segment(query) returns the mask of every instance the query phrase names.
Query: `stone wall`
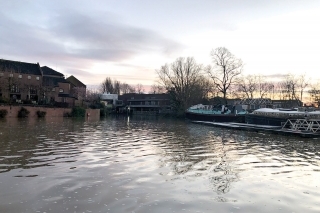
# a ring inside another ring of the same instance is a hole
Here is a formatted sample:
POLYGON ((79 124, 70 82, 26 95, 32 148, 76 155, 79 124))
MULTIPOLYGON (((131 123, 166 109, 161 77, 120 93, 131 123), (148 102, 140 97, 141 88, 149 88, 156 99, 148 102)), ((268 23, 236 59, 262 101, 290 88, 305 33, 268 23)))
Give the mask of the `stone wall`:
MULTIPOLYGON (((37 111, 44 111, 46 112, 46 116, 44 117, 62 117, 67 113, 71 113, 72 109, 70 108, 50 108, 34 106, 22 106, 25 108, 30 112, 28 116, 29 117, 38 117, 37 115, 37 111)), ((21 108, 21 106, 0 106, 0 110, 2 109, 6 109, 8 113, 6 116, 8 118, 14 118, 18 117, 18 112, 21 108)), ((86 117, 89 117, 93 119, 99 119, 100 117, 100 109, 86 109, 86 117)))

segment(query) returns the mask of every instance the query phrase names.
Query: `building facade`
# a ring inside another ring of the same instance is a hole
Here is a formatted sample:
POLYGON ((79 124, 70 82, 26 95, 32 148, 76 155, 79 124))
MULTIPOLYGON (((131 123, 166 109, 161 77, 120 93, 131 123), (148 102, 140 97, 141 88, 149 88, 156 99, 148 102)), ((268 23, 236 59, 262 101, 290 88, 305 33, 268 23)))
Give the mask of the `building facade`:
POLYGON ((86 85, 84 84, 78 79, 72 75, 71 76, 66 79, 66 80, 70 85, 70 92, 71 96, 75 98, 75 105, 78 106, 83 106, 83 101, 85 100, 86 96, 86 85))
POLYGON ((42 83, 42 71, 38 62, 35 64, 22 62, 12 61, 0 59, 0 95, 1 99, 9 100, 15 102, 19 102, 23 100, 30 102, 37 102, 41 96, 43 88, 42 83))
POLYGON ((46 66, 42 67, 41 68, 43 72, 43 84, 46 89, 44 97, 44 102, 47 104, 58 106, 71 107, 75 106, 75 101, 76 99, 71 92, 71 86, 70 82, 67 81, 62 73, 56 71, 46 66))
POLYGON ((62 73, 56 71, 46 66, 40 67, 39 63, 35 64, 23 62, 6 60, 0 59, 0 102, 6 102, 12 104, 16 103, 33 104, 40 104, 67 107, 74 107, 79 99, 79 92, 75 93, 75 89, 79 84, 82 89, 82 93, 85 98, 86 86, 73 76, 67 80, 62 73))
POLYGON ((119 96, 119 100, 122 100, 124 106, 130 109, 130 111, 134 114, 152 113, 150 114, 166 113, 171 112, 171 103, 170 99, 169 94, 145 94, 127 93, 129 94, 124 94, 119 96))

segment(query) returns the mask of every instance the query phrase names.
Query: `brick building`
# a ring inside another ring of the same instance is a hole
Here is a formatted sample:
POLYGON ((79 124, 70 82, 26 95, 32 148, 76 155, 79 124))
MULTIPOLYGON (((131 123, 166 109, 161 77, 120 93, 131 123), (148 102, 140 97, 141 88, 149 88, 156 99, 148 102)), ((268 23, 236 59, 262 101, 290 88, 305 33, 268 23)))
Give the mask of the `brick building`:
POLYGON ((21 100, 38 101, 42 88, 42 71, 40 67, 39 63, 34 64, 30 63, 20 62, 16 61, 12 61, 0 59, 0 98, 18 102, 21 100))
POLYGON ((76 97, 74 97, 71 91, 71 86, 70 82, 66 80, 63 74, 52 69, 46 66, 42 67, 41 67, 43 74, 43 85, 46 90, 44 94, 44 102, 47 104, 52 104, 60 106, 67 106, 71 107, 75 106, 75 103, 76 97))
POLYGON ((70 107, 76 106, 79 94, 74 92, 76 87, 79 86, 84 89, 84 95, 86 86, 75 77, 66 79, 63 74, 52 69, 46 66, 40 67, 39 63, 36 64, 0 59, 0 100, 10 101, 10 103, 23 103, 44 104, 48 104, 57 106, 70 107))

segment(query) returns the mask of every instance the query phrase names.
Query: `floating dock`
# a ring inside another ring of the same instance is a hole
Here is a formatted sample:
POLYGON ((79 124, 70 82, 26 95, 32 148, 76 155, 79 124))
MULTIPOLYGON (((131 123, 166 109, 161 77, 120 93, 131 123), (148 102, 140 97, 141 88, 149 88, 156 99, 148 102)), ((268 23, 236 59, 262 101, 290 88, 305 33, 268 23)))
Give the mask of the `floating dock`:
POLYGON ((277 134, 288 135, 294 135, 302 137, 312 138, 316 138, 320 137, 320 120, 295 119, 289 119, 285 122, 283 126, 278 126, 260 125, 241 123, 222 123, 218 122, 196 121, 192 121, 192 123, 200 124, 219 127, 232 129, 248 131, 263 132, 268 132, 277 134))

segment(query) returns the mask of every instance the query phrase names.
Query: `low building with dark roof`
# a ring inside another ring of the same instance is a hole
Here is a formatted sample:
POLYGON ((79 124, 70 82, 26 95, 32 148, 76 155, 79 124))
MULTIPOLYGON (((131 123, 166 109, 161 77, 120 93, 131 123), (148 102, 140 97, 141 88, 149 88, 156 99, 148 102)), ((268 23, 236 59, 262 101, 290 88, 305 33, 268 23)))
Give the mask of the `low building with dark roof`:
POLYGON ((171 104, 170 95, 168 94, 142 94, 132 93, 128 93, 126 94, 120 95, 118 99, 123 102, 123 107, 127 107, 133 114, 139 114, 148 113, 152 114, 165 113, 171 112, 171 104))

